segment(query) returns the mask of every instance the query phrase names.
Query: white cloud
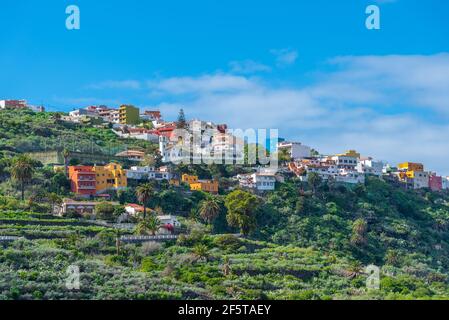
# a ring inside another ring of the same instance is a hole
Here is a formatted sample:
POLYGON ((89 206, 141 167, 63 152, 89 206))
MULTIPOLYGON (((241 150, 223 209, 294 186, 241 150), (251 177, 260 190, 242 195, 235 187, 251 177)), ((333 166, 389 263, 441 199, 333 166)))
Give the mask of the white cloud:
POLYGON ((149 88, 159 93, 165 93, 178 95, 185 94, 202 94, 212 92, 218 93, 223 92, 233 92, 245 90, 252 90, 257 89, 258 85, 256 83, 245 77, 225 74, 216 74, 214 75, 206 75, 198 77, 175 77, 164 79, 157 81, 149 81, 148 84, 149 88))
POLYGON ((229 63, 230 68, 232 73, 243 74, 250 74, 260 72, 268 72, 272 70, 269 66, 256 62, 252 60, 245 60, 243 61, 233 61, 229 63))
MULTIPOLYGON (((413 106, 435 111, 449 116, 449 53, 428 56, 418 55, 402 56, 398 55, 382 56, 344 57, 335 58, 330 62, 339 69, 324 79, 319 88, 323 90, 328 86, 348 87, 358 93, 364 93, 367 101, 373 104, 387 104, 395 106, 413 106)), ((338 101, 355 102, 362 96, 357 94, 349 95, 336 90, 327 90, 326 95, 338 101)))
POLYGON ((286 49, 273 49, 269 52, 276 56, 276 62, 278 66, 285 66, 290 65, 295 63, 298 57, 298 54, 296 50, 286 49))

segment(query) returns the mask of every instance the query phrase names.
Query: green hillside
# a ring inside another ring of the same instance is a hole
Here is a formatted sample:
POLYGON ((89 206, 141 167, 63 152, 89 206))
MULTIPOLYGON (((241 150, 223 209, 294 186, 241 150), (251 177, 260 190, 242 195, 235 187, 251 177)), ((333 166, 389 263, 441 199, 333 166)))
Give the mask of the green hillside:
MULTIPOLYGON (((52 113, 35 114, 25 111, 20 113, 0 112, 0 236, 18 236, 24 239, 0 243, 0 299, 326 299, 449 299, 449 193, 435 193, 428 190, 403 190, 377 178, 369 177, 364 185, 349 186, 317 181, 312 185, 287 176, 285 183, 278 184, 275 191, 256 196, 242 190, 226 191, 222 188, 219 195, 209 195, 202 192, 190 192, 184 187, 177 188, 156 183, 148 206, 166 213, 175 213, 181 217, 183 232, 175 242, 134 244, 123 242, 117 247, 117 229, 72 217, 58 218, 49 214, 54 197, 71 196, 65 177, 37 163, 32 182, 26 187, 25 200, 21 202, 17 184, 11 177, 11 168, 18 153, 45 149, 45 145, 55 147, 63 135, 75 135, 80 144, 94 140, 99 149, 113 143, 117 145, 139 143, 117 139, 109 130, 63 123, 52 113), (69 265, 78 265, 82 274, 80 290, 68 290, 65 285, 69 265), (367 289, 365 268, 369 265, 380 267, 380 289, 367 289), (203 208, 214 201, 217 209, 211 220, 203 208), (244 237, 234 236, 241 231, 248 234, 244 237)), ((181 172, 197 173, 202 177, 219 177, 220 185, 231 184, 230 177, 243 168, 213 166, 183 167, 176 168, 181 172)), ((114 200, 124 203, 137 201, 134 186, 114 195, 114 200)), ((133 231, 120 231, 124 235, 133 231)))
POLYGON ((126 148, 138 147, 143 148, 151 148, 150 144, 144 141, 125 139, 120 139, 110 130, 106 127, 78 124, 67 122, 61 120, 61 113, 36 113, 30 110, 2 110, 0 113, 0 149, 5 153, 33 152, 62 150, 77 151, 89 153, 99 153, 110 154, 114 152, 122 151, 126 148))

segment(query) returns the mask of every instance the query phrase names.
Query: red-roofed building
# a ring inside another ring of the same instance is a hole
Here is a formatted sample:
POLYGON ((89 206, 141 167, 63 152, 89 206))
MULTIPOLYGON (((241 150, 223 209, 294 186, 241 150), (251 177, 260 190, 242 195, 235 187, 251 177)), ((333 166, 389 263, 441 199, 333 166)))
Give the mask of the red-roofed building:
POLYGON ((162 116, 160 111, 151 111, 149 110, 144 112, 144 116, 148 117, 149 120, 159 120, 163 117, 162 116))

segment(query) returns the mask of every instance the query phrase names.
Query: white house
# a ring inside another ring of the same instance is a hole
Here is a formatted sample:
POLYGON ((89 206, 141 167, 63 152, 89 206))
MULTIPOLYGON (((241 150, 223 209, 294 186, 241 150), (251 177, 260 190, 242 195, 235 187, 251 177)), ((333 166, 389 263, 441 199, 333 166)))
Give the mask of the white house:
POLYGON ((155 180, 160 181, 165 180, 169 180, 172 178, 172 174, 170 172, 162 170, 157 170, 153 167, 148 166, 142 167, 134 166, 127 170, 127 178, 129 179, 140 180, 155 180))
POLYGON ((239 185, 244 188, 255 189, 259 191, 273 191, 275 188, 276 178, 275 174, 271 173, 254 173, 252 174, 240 174, 236 177, 239 182, 239 185))
POLYGON ((360 173, 371 175, 380 176, 382 176, 383 172, 384 165, 383 162, 379 161, 375 161, 371 158, 363 158, 365 159, 360 159, 356 166, 356 170, 360 173))
POLYGON ((177 217, 173 215, 158 215, 157 217, 161 224, 164 225, 171 225, 174 227, 180 227, 181 225, 181 224, 177 219, 177 217))
POLYGON ((442 187, 444 190, 448 190, 449 188, 449 176, 445 177, 443 177, 442 182, 442 187))
POLYGON ((360 156, 361 155, 356 152, 357 151, 351 150, 343 154, 339 154, 331 157, 331 158, 340 169, 346 169, 355 170, 356 167, 358 163, 360 156))
POLYGON ((278 143, 277 148, 279 152, 282 150, 287 150, 287 151, 291 158, 295 160, 297 159, 301 159, 311 157, 311 148, 302 144, 298 142, 282 142, 278 143))
POLYGON ((414 173, 413 184, 414 189, 429 188, 429 173, 427 172, 419 172, 417 171, 414 173))
POLYGON ((336 177, 336 181, 339 182, 353 184, 357 184, 359 183, 364 184, 365 182, 365 174, 356 171, 343 169, 340 169, 339 173, 336 177))
MULTIPOLYGON (((312 166, 306 166, 307 175, 313 172, 318 174, 324 181, 328 180, 330 176, 331 177, 335 178, 339 173, 339 168, 335 165, 314 165, 312 166)), ((307 181, 308 177, 306 176, 302 176, 300 180, 307 181)))
POLYGON ((256 189, 260 191, 272 191, 275 189, 276 177, 274 174, 268 173, 255 173, 251 175, 251 177, 256 189))

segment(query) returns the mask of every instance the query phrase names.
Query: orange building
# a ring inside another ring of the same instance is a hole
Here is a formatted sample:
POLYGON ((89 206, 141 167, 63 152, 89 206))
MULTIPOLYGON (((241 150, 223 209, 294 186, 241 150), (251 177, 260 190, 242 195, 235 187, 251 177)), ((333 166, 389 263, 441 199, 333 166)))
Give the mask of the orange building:
POLYGON ((76 194, 90 196, 109 190, 118 190, 127 187, 127 181, 126 172, 119 164, 111 163, 105 166, 69 166, 69 179, 71 183, 71 191, 76 194))
POLYGON ((424 165, 420 163, 405 162, 398 165, 398 169, 400 170, 409 171, 415 171, 420 172, 424 171, 424 165))
POLYGON ((403 177, 405 173, 405 176, 411 179, 414 179, 416 175, 416 172, 423 172, 424 170, 424 165, 420 163, 405 162, 398 165, 398 168, 403 174, 400 176, 404 179, 403 177))
POLYGON ((71 190, 72 192, 80 195, 84 195, 88 196, 96 194, 96 175, 93 166, 69 166, 68 170, 69 178, 71 185, 71 190))

